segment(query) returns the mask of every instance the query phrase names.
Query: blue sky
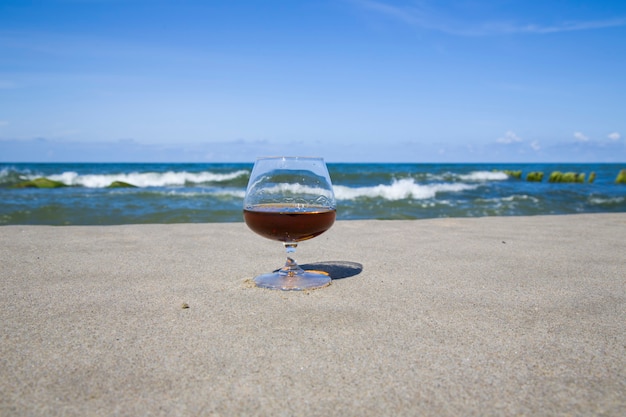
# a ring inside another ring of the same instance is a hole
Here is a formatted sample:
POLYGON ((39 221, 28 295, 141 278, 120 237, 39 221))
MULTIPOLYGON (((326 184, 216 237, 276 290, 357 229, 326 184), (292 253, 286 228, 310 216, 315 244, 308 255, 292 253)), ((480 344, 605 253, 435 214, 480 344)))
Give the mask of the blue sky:
POLYGON ((1 0, 0 5, 0 161, 204 162, 251 161, 257 156, 283 154, 318 155, 335 162, 626 162, 626 1, 589 0, 575 1, 497 0, 493 1, 397 0, 222 0, 218 1, 100 0, 1 0))

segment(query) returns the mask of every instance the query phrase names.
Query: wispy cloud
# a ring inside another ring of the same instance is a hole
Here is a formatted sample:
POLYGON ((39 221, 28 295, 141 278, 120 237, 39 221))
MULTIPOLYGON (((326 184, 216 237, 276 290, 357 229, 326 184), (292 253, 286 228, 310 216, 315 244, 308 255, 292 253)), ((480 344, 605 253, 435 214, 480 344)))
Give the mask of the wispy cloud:
POLYGON ((563 22, 563 23, 551 26, 544 26, 531 24, 523 26, 512 26, 512 32, 546 34, 551 33, 586 30, 600 29, 623 26, 626 25, 626 18, 615 18, 613 19, 590 21, 577 21, 563 22))
POLYGON ((618 132, 613 132, 608 135, 608 138, 613 141, 618 141, 621 137, 620 133, 618 132))
POLYGON ((425 11, 414 6, 410 7, 401 7, 384 3, 379 1, 367 0, 354 0, 353 2, 365 9, 366 9, 412 24, 426 25, 427 23, 423 17, 425 17, 425 11))
POLYGON ((542 148, 538 140, 534 140, 530 143, 526 141, 519 136, 513 131, 509 130, 502 136, 496 139, 496 143, 500 145, 498 148, 503 149, 507 149, 507 152, 514 152, 520 155, 533 155, 539 152, 542 148))
POLYGON ((507 131, 504 135, 496 140, 498 143, 507 144, 522 142, 523 140, 513 132, 511 131, 507 131))
POLYGON ((573 135, 577 142, 587 142, 589 141, 589 137, 585 135, 581 132, 574 132, 574 134, 573 135))
POLYGON ((391 18, 422 29, 436 31, 459 36, 487 36, 521 34, 546 34, 617 27, 626 25, 626 17, 618 17, 600 20, 573 20, 563 21, 551 24, 525 23, 519 23, 509 19, 491 20, 478 20, 472 22, 465 18, 457 18, 449 12, 442 11, 426 2, 414 2, 400 6, 377 0, 351 0, 363 9, 391 18))

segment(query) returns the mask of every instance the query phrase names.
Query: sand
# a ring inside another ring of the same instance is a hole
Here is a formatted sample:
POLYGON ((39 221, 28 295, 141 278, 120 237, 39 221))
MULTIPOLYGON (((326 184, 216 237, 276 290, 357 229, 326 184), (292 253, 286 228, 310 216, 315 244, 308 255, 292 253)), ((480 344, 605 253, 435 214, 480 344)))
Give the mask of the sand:
POLYGON ((249 279, 279 267, 285 258, 281 245, 251 233, 243 223, 103 226, 0 226, 0 416, 241 416, 355 416, 626 415, 626 213, 524 217, 503 217, 401 221, 339 221, 325 234, 301 244, 295 257, 310 268, 330 270, 334 282, 326 288, 304 292, 283 292, 255 288, 249 279))

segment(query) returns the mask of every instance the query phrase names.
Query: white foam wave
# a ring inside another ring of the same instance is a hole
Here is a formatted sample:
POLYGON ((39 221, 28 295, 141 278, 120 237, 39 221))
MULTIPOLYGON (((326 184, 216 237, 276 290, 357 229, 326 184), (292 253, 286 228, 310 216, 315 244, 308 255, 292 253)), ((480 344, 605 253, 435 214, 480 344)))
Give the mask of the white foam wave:
POLYGON ((234 197, 244 199, 245 195, 246 194, 244 190, 221 190, 223 191, 218 191, 213 193, 213 195, 215 195, 227 197, 234 197))
POLYGON ((593 197, 595 198, 590 198, 589 202, 592 204, 597 205, 608 205, 619 204, 623 203, 626 199, 625 197, 621 197, 605 198, 593 197))
POLYGON ((539 203, 540 201, 539 199, 533 196, 532 196, 524 194, 520 195, 512 195, 507 197, 503 197, 502 200, 505 201, 510 202, 520 200, 529 200, 534 203, 539 203))
POLYGON ((91 188, 101 188, 109 186, 113 181, 120 181, 128 183, 138 187, 157 187, 183 185, 190 183, 222 182, 231 180, 248 174, 249 172, 245 170, 240 170, 235 172, 225 173, 201 172, 195 173, 183 171, 179 172, 170 171, 162 173, 154 172, 139 173, 103 174, 88 174, 82 175, 75 172, 65 172, 61 174, 48 176, 50 179, 63 182, 67 185, 74 186, 81 186, 91 188))
POLYGON ((184 191, 180 190, 172 190, 165 192, 156 192, 156 194, 169 195, 167 196, 186 197, 192 198, 199 197, 211 196, 218 197, 231 197, 243 199, 245 196, 245 191, 236 189, 229 189, 205 191, 184 191))
POLYGON ((468 174, 464 174, 459 176, 460 179, 466 181, 492 181, 507 180, 508 176, 505 172, 482 171, 475 171, 468 174))
POLYGON ((504 197, 486 198, 480 198, 476 199, 476 203, 482 203, 492 205, 498 208, 505 206, 508 207, 514 207, 529 202, 533 204, 539 204, 541 200, 533 196, 522 194, 517 194, 504 197))
POLYGON ((330 198, 332 193, 328 190, 323 188, 306 186, 300 184, 280 183, 273 187, 268 187, 265 191, 269 193, 290 193, 311 194, 315 194, 323 196, 330 198))
POLYGON ((418 184, 412 179, 402 179, 395 181, 389 185, 380 184, 376 186, 366 187, 352 188, 344 186, 335 186, 334 189, 337 200, 354 200, 362 197, 371 198, 382 198, 388 200, 415 199, 427 199, 434 198, 438 192, 458 192, 478 188, 474 185, 458 183, 458 184, 447 183, 425 184, 426 185, 418 184))

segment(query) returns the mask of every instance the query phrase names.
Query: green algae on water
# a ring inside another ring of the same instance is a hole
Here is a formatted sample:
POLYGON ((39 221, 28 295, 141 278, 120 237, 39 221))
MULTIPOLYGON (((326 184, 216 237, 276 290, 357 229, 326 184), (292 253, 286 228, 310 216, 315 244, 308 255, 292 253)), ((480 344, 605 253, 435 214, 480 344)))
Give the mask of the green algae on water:
POLYGON ((24 181, 14 185, 12 188, 54 188, 67 187, 67 185, 62 182, 49 179, 44 177, 40 177, 32 180, 24 181))
POLYGON ((588 179, 588 183, 592 183, 594 182, 596 177, 596 173, 595 172, 591 172, 588 179))
POLYGON ((137 188, 137 186, 131 184, 126 182, 120 181, 114 181, 109 185, 105 188, 137 188))
POLYGON ((509 177, 517 179, 521 179, 522 175, 522 171, 520 170, 515 171, 511 170, 503 170, 502 172, 509 176, 509 177))
POLYGON ((548 181, 552 183, 583 183, 585 180, 585 173, 567 172, 564 173, 559 171, 555 171, 550 174, 548 181))

